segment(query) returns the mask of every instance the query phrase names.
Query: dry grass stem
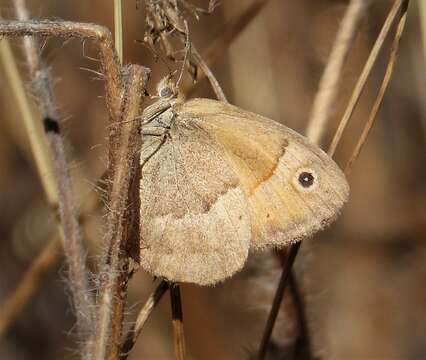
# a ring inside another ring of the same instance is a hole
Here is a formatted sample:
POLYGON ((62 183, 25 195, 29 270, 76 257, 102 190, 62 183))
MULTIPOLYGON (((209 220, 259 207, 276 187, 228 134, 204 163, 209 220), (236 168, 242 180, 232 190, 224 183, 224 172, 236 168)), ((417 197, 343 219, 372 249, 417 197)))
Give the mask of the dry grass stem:
POLYGON ((123 9, 122 0, 114 0, 114 33, 115 47, 120 63, 123 63, 123 16, 122 11, 123 9))
MULTIPOLYGON (((25 55, 28 51, 28 62, 34 95, 38 99, 52 164, 52 173, 54 178, 58 196, 57 200, 60 219, 62 227, 60 231, 63 236, 63 244, 67 262, 69 266, 69 284, 75 309, 78 336, 80 340, 85 339, 93 331, 92 301, 89 290, 85 257, 74 197, 73 197, 71 181, 63 141, 61 135, 48 71, 33 52, 37 47, 27 41, 24 48, 25 55)), ((0 22, 0 34, 7 33, 8 27, 6 22, 0 22)), ((31 35, 19 32, 14 34, 16 36, 31 35)), ((26 16, 25 12, 21 11, 19 16, 26 16)), ((21 2, 18 6, 26 4, 21 2)))
POLYGON ((292 296, 294 303, 297 315, 299 333, 298 338, 296 341, 296 347, 297 345, 296 353, 302 353, 306 354, 307 360, 315 358, 312 354, 311 343, 311 338, 309 330, 308 322, 306 314, 306 306, 296 278, 294 272, 295 271, 291 271, 288 281, 289 286, 289 290, 292 296))
POLYGON ((161 281, 160 283, 154 291, 150 296, 142 308, 132 329, 128 332, 124 341, 121 347, 120 356, 120 360, 125 360, 134 346, 138 337, 141 333, 144 326, 149 317, 158 303, 169 288, 169 284, 165 281, 161 281))
POLYGON ((4 73, 9 82, 12 93, 16 101, 18 110, 22 119, 30 143, 31 149, 35 162, 39 177, 49 205, 56 208, 57 206, 58 198, 55 179, 54 180, 52 165, 40 120, 36 118, 32 110, 26 94, 25 86, 19 72, 9 43, 5 38, 0 41, 0 60, 4 69, 4 73))
POLYGON ((338 85, 343 67, 348 54, 351 48, 361 20, 369 1, 363 0, 351 0, 346 10, 338 31, 328 60, 319 84, 319 88, 316 94, 306 133, 306 136, 315 143, 319 143, 327 126, 338 90, 338 85))
POLYGON ((61 252, 61 242, 59 236, 56 235, 43 250, 39 256, 34 260, 30 267, 25 273, 14 292, 1 304, 0 311, 0 337, 1 337, 17 317, 32 296, 38 288, 42 280, 43 275, 55 264, 58 262, 59 258, 58 254, 61 252))
POLYGON ((93 351, 92 359, 117 359, 119 355, 119 350, 122 328, 124 304, 127 287, 129 258, 126 249, 129 232, 129 194, 131 190, 131 180, 135 177, 138 162, 137 155, 141 145, 141 138, 138 134, 138 121, 132 121, 141 115, 141 101, 143 96, 148 75, 147 69, 139 66, 133 65, 127 68, 125 93, 123 97, 121 113, 123 117, 112 124, 110 138, 110 157, 109 172, 111 176, 111 181, 108 205, 107 226, 105 242, 109 245, 104 267, 101 271, 101 287, 97 323, 95 334, 96 341, 93 351))
POLYGON ((53 37, 61 37, 65 39, 76 38, 83 40, 93 40, 97 42, 99 47, 102 72, 105 76, 106 85, 107 103, 109 106, 110 117, 114 119, 120 116, 120 111, 122 92, 123 87, 120 64, 115 50, 110 31, 105 27, 94 24, 81 23, 65 21, 0 21, 0 36, 17 37, 38 35, 46 38, 53 37))
MULTIPOLYGON (((307 137, 313 142, 320 143, 326 127, 328 118, 334 103, 334 99, 337 92, 337 85, 343 65, 363 13, 367 5, 367 1, 351 1, 338 30, 332 51, 324 70, 314 102, 307 129, 307 137)), ((287 267, 290 261, 290 256, 294 257, 290 265, 290 269, 300 247, 300 243, 296 243, 289 248, 287 252, 280 251, 281 257, 286 256, 288 259, 283 267, 280 281, 274 297, 272 306, 263 335, 259 351, 259 359, 263 359, 266 355, 267 350, 280 306, 283 298, 287 283, 287 267)), ((307 326, 301 327, 302 336, 306 336, 305 343, 308 352, 309 350, 309 339, 307 326)), ((300 308, 296 308, 298 312, 298 318, 300 323, 305 323, 305 318, 300 308)), ((296 300, 298 294, 293 294, 296 300)))
POLYGON ((396 0, 392 6, 381 30, 372 49, 364 67, 359 77, 344 114, 340 122, 334 137, 328 150, 329 155, 333 156, 339 143, 343 133, 348 123, 359 100, 363 90, 381 49, 395 19, 403 3, 403 0, 396 0))
MULTIPOLYGON (((0 336, 7 331, 7 329, 19 315, 19 314, 25 307, 42 283, 42 278, 48 271, 52 267, 58 262, 63 253, 62 242, 63 244, 62 234, 60 228, 61 224, 57 223, 57 238, 49 242, 41 252, 39 256, 34 259, 22 278, 14 291, 0 306, 0 319, 5 319, 0 321, 0 336), (55 242, 57 246, 52 246, 55 242)), ((84 207, 83 213, 79 221, 83 226, 86 219, 85 214, 91 213, 99 204, 98 198, 91 195, 83 205, 84 207)))
POLYGON ((423 54, 425 65, 425 69, 426 67, 426 2, 423 0, 418 0, 417 3, 418 4, 420 21, 422 39, 423 51, 424 56, 423 54))
POLYGON ((291 269, 302 242, 297 242, 289 248, 283 268, 280 280, 274 297, 273 302, 267 321, 262 337, 258 353, 258 360, 263 360, 265 358, 270 340, 276 320, 284 296, 284 292, 286 288, 290 274, 291 274, 291 269))
POLYGON ((170 292, 170 297, 172 313, 172 321, 174 342, 175 358, 177 360, 185 360, 186 356, 186 351, 184 331, 183 320, 183 316, 181 300, 180 288, 179 284, 175 283, 171 284, 169 292, 170 292))
MULTIPOLYGON (((254 0, 250 6, 227 24, 224 31, 219 34, 216 40, 212 42, 210 46, 203 53, 202 58, 205 59, 204 63, 207 69, 213 66, 216 61, 221 58, 222 55, 234 40, 251 22, 255 18, 268 2, 270 0, 254 0)), ((207 77, 208 73, 204 72, 199 74, 196 84, 183 87, 182 92, 188 96, 190 96, 198 84, 207 77)))
POLYGON ((400 41, 405 26, 407 14, 408 0, 404 0, 400 13, 397 27, 390 54, 389 59, 383 80, 376 99, 360 137, 345 168, 345 173, 348 177, 352 169, 354 163, 358 157, 362 148, 365 143, 370 132, 375 122, 379 110, 383 101, 386 90, 392 77, 392 74, 396 63, 400 41))
POLYGON ((191 44, 191 49, 192 55, 197 65, 201 68, 202 72, 207 78, 208 79, 215 94, 218 100, 225 102, 228 102, 223 90, 222 89, 218 81, 209 67, 203 59, 196 48, 192 45, 191 44))

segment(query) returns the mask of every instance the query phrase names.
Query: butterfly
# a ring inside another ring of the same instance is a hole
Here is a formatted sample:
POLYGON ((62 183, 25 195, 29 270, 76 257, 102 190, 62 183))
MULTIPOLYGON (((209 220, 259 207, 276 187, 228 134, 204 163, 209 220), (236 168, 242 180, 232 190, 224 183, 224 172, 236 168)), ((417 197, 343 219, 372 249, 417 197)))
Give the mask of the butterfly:
POLYGON ((150 273, 174 282, 187 282, 202 285, 211 285, 229 278, 243 267, 250 249, 281 248, 310 236, 332 222, 338 215, 349 194, 349 187, 344 175, 335 162, 324 152, 301 135, 282 124, 223 102, 206 99, 194 99, 187 101, 175 96, 174 90, 169 86, 164 86, 159 89, 160 100, 146 109, 143 116, 142 134, 140 200, 140 266, 150 273))

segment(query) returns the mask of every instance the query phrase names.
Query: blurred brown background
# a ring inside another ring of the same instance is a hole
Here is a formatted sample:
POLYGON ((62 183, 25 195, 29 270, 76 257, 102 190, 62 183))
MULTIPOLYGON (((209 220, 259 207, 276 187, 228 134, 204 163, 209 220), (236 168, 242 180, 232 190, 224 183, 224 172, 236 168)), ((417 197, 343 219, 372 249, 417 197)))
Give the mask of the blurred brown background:
MULTIPOLYGON (((301 253, 296 261, 297 274, 305 300, 313 352, 323 359, 426 359, 426 211, 425 207, 426 61, 419 12, 418 1, 411 2, 396 69, 377 122, 350 176, 351 198, 338 221, 328 230, 303 243, 301 253)), ((337 0, 308 0, 290 1, 270 0, 262 11, 223 53, 213 68, 231 103, 277 120, 303 134, 320 77, 347 1, 337 0)), ((183 286, 184 317, 189 359, 246 359, 257 347, 279 275, 279 264, 269 253, 253 254, 246 269, 231 280, 213 288, 183 286)), ((0 304, 13 290, 32 261, 46 244, 54 226, 54 215, 47 207, 15 102, 1 68, 0 80, 0 304)), ((81 41, 49 40, 43 53, 50 65, 57 81, 55 88, 73 170, 75 191, 81 204, 89 196, 96 194, 95 183, 104 171, 106 160, 107 114, 103 97, 103 83, 82 68, 97 69, 97 63, 82 55, 96 56, 95 46, 86 41, 83 53, 81 41)), ((14 324, 0 339, 0 359, 71 359, 75 357, 72 333, 73 319, 64 282, 64 267, 62 262, 51 269, 36 294, 14 324)), ((358 76, 381 27, 392 2, 375 0, 367 10, 341 79, 339 96, 324 144, 329 144, 358 76)), ((76 1, 28 0, 34 18, 62 19, 98 23, 113 29, 112 0, 76 1)), ((173 359, 169 299, 166 295, 149 321, 130 359, 173 359)), ((157 80, 169 71, 161 62, 154 63, 151 53, 136 40, 143 40, 144 8, 136 9, 134 0, 126 0, 125 5, 124 56, 126 62, 140 63, 153 69, 151 93, 157 80)), ((353 148, 368 114, 384 72, 390 45, 388 40, 352 121, 337 152, 336 161, 343 166, 353 148)), ((251 1, 224 0, 214 13, 190 24, 191 38, 202 53, 222 32, 226 23, 242 12, 251 1)), ((151 279, 139 272, 130 284, 128 320, 129 324, 154 286, 151 279)), ((86 243, 91 257, 96 257, 102 245, 102 210, 90 212, 84 226, 86 243)), ((281 314, 274 336, 276 347, 284 347, 293 340, 291 319, 281 314)), ((0 0, 1 17, 14 18, 13 5, 10 0, 0 0)), ((197 88, 195 96, 214 97, 210 89, 204 81, 197 88)), ((19 41, 13 41, 14 47, 19 58, 19 41)), ((207 1, 192 2, 206 7, 207 1)))

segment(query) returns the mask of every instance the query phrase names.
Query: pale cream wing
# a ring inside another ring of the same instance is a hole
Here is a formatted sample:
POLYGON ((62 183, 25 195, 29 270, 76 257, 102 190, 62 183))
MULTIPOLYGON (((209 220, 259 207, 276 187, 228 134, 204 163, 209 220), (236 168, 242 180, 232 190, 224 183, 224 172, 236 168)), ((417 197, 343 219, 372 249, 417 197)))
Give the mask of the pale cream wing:
POLYGON ((173 281, 189 282, 204 285, 213 284, 231 276, 243 266, 248 254, 251 234, 249 212, 243 189, 239 185, 239 180, 221 152, 208 135, 196 128, 182 126, 173 126, 164 144, 158 148, 161 137, 145 136, 141 157, 143 165, 140 193, 141 197, 141 246, 140 261, 143 268, 154 275, 173 281))
POLYGON ((253 247, 260 248, 270 245, 283 246, 311 235, 330 223, 338 214, 349 194, 349 188, 344 175, 332 159, 316 146, 294 131, 272 120, 218 101, 203 99, 194 99, 176 107, 180 122, 187 123, 200 128, 212 137, 216 143, 220 144, 229 164, 237 176, 242 187, 249 205, 253 247))

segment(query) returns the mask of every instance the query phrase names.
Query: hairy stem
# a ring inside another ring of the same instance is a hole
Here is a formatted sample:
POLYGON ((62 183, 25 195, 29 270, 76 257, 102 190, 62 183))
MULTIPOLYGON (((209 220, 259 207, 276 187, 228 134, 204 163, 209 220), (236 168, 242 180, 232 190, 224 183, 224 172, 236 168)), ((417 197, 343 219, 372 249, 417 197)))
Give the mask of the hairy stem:
POLYGON ((127 272, 129 257, 126 251, 129 229, 129 224, 127 220, 129 201, 129 193, 131 189, 131 180, 135 175, 138 151, 141 145, 141 138, 138 134, 138 122, 134 121, 141 113, 141 102, 148 74, 148 70, 139 66, 133 65, 127 68, 126 82, 121 111, 122 117, 112 124, 110 136, 110 159, 109 171, 111 179, 109 193, 106 237, 105 241, 108 245, 108 251, 104 267, 101 271, 101 287, 97 323, 95 334, 96 341, 93 351, 92 358, 97 360, 112 359, 118 359, 119 353, 124 304, 128 276, 127 272))
POLYGON ((120 64, 115 50, 110 31, 106 28, 95 24, 81 23, 65 21, 30 21, 2 21, 0 23, 0 36, 19 37, 37 35, 43 37, 61 37, 65 39, 76 38, 84 40, 93 40, 97 42, 99 46, 100 56, 102 67, 102 71, 105 75, 106 83, 107 102, 111 118, 115 119, 119 116, 123 86, 122 81, 120 64))

